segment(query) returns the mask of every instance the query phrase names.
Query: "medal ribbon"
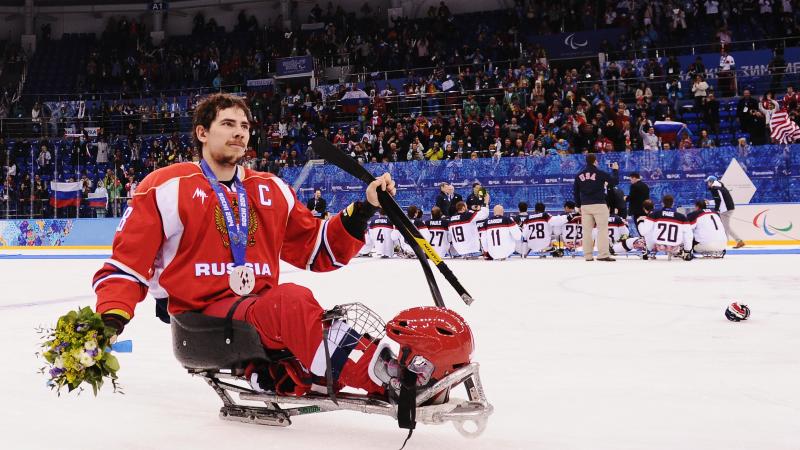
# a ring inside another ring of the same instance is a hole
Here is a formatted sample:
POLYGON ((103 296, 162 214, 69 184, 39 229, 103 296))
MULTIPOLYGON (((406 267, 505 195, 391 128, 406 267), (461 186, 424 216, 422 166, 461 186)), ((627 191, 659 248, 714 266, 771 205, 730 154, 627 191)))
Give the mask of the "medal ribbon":
POLYGON ((243 184, 237 177, 238 167, 233 179, 234 184, 238 198, 239 213, 240 219, 238 224, 236 223, 231 206, 221 184, 204 159, 200 161, 201 168, 204 174, 209 181, 218 199, 226 225, 228 233, 230 246, 235 266, 241 266, 245 264, 245 257, 247 240, 248 214, 248 206, 246 194, 243 184))

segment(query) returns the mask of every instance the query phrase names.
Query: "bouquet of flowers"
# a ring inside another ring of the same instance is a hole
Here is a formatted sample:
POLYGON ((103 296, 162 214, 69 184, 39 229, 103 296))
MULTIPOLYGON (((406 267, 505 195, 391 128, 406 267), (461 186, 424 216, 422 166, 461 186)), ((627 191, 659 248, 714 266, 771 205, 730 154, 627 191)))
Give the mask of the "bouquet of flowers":
POLYGON ((55 328, 44 328, 39 330, 43 341, 41 345, 42 351, 39 355, 49 364, 40 371, 48 375, 48 385, 60 395, 62 388, 67 387, 70 393, 84 383, 91 386, 95 395, 102 386, 105 379, 110 379, 115 392, 122 392, 117 382, 117 373, 119 366, 117 358, 111 354, 111 346, 117 330, 105 325, 100 314, 96 313, 89 307, 84 307, 77 310, 73 310, 60 317, 55 328))

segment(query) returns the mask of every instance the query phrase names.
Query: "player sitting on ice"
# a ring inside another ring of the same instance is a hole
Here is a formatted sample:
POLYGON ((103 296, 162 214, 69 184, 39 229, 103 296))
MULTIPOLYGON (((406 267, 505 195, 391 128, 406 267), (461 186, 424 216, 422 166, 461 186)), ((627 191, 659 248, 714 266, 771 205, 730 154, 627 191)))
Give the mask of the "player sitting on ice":
MULTIPOLYGON (((579 212, 576 208, 576 204, 572 201, 567 200, 563 205, 564 213, 556 216, 552 216, 550 221, 551 229, 553 233, 553 239, 558 241, 555 244, 556 249, 551 253, 555 257, 562 257, 567 249, 566 243, 564 237, 565 233, 564 226, 566 224, 576 216, 580 216, 579 212)), ((578 224, 578 230, 571 234, 576 235, 582 235, 582 228, 579 221, 578 224)), ((574 250, 574 243, 570 245, 574 250)), ((582 245, 582 239, 580 245, 582 245)))
MULTIPOLYGON (((514 214, 511 216, 522 232, 522 227, 523 223, 528 216, 529 215, 527 202, 522 201, 518 203, 518 213, 514 214)), ((527 255, 525 251, 526 241, 524 232, 521 240, 517 242, 515 249, 515 253, 519 254, 521 257, 525 258, 527 255)))
POLYGON ((489 255, 494 260, 505 260, 513 254, 517 243, 521 240, 522 235, 519 228, 513 219, 504 215, 504 208, 500 205, 495 205, 493 209, 493 216, 487 219, 483 227, 482 243, 482 247, 489 255))
POLYGON ((469 347, 472 343, 468 328, 449 309, 414 309, 413 317, 399 321, 398 327, 407 327, 391 337, 398 342, 412 341, 397 360, 389 351, 371 343, 370 337, 351 332, 347 320, 324 320, 325 313, 309 289, 295 284, 279 282, 281 260, 299 268, 320 272, 331 271, 348 263, 364 245, 363 237, 369 219, 378 206, 378 188, 394 195, 397 189, 390 175, 385 173, 367 186, 365 201, 355 202, 328 220, 319 220, 298 200, 292 188, 274 174, 250 170, 237 164, 245 154, 250 134, 251 113, 243 98, 227 94, 214 94, 199 102, 193 116, 193 138, 203 157, 199 163, 177 163, 150 173, 136 189, 131 203, 122 216, 113 241, 112 255, 95 275, 93 285, 97 297, 96 310, 118 336, 133 317, 136 305, 145 299, 152 276, 159 273, 156 285, 168 294, 168 312, 173 316, 191 311, 218 318, 228 317, 251 324, 268 351, 288 351, 293 356, 266 370, 252 369, 250 373, 253 384, 270 386, 286 395, 307 393, 313 381, 330 373, 329 388, 345 385, 383 397, 394 384, 393 373, 401 368, 418 374, 420 385, 448 371, 449 354, 437 345, 457 339, 448 349, 469 347), (324 344, 337 335, 339 342, 333 347, 324 344))
MULTIPOLYGON (((392 235, 393 240, 397 243, 399 243, 398 254, 399 255, 405 258, 416 258, 416 255, 413 250, 404 239, 399 230, 395 229, 392 235)), ((424 237, 425 235, 426 224, 420 218, 422 215, 422 211, 416 206, 412 205, 407 208, 407 216, 424 237)))
POLYGON ((657 252, 663 252, 670 258, 674 256, 681 257, 686 260, 692 260, 691 250, 693 239, 692 229, 685 216, 674 209, 674 198, 670 195, 665 195, 662 199, 663 208, 647 215, 643 220, 639 228, 640 233, 645 239, 648 251, 653 258, 657 252))
POLYGON ((394 226, 389 219, 385 216, 380 208, 378 208, 378 214, 370 219, 368 224, 369 236, 370 240, 373 244, 373 249, 376 255, 382 258, 390 258, 394 257, 395 251, 395 235, 396 231, 394 226))
MULTIPOLYGON (((621 217, 617 215, 610 215, 608 222, 610 249, 611 255, 622 254, 643 254, 646 250, 646 244, 644 238, 629 238, 630 231, 625 220, 621 217)), ((597 232, 597 228, 593 228, 594 236, 597 232)))
POLYGON ((566 252, 574 256, 575 249, 581 248, 583 241, 581 215, 576 208, 576 204, 571 201, 567 201, 564 205, 565 214, 552 217, 551 222, 551 227, 558 236, 559 240, 563 245, 566 252))
POLYGON ((539 201, 534 207, 534 212, 531 214, 527 214, 521 225, 524 242, 522 242, 522 257, 526 258, 530 252, 537 254, 541 257, 545 257, 547 253, 555 251, 553 247, 553 230, 550 223, 556 219, 545 211, 545 205, 539 201))
POLYGON ((456 206, 456 214, 450 217, 448 226, 453 249, 461 256, 467 258, 475 258, 479 256, 481 252, 479 231, 477 222, 484 220, 488 217, 489 213, 488 206, 490 198, 488 194, 483 197, 484 205, 478 211, 469 211, 466 202, 458 202, 456 206))
POLYGON ((694 238, 693 250, 695 254, 706 257, 721 258, 725 255, 727 244, 727 235, 720 216, 714 211, 708 208, 705 200, 697 200, 695 203, 695 210, 689 213, 687 218, 692 229, 694 238))
POLYGON ((449 223, 448 219, 444 218, 442 211, 439 207, 435 206, 431 209, 431 219, 424 222, 424 227, 420 230, 424 238, 428 241, 439 256, 444 257, 448 255, 448 251, 451 245, 449 229, 449 223))

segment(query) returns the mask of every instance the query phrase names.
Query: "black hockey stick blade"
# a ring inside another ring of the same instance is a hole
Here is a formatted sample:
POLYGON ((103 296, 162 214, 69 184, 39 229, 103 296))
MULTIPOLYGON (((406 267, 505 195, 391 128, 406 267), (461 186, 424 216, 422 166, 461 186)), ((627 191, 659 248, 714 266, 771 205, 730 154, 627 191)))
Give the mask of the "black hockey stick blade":
MULTIPOLYGON (((463 300, 468 306, 474 301, 473 297, 469 294, 446 264, 407 216, 403 212, 395 199, 383 191, 379 191, 379 201, 392 222, 396 224, 399 230, 420 260, 424 262, 423 255, 432 261, 463 300)), ((312 143, 313 150, 329 162, 335 165, 354 177, 368 184, 375 180, 374 176, 356 161, 322 137, 318 137, 312 143)))

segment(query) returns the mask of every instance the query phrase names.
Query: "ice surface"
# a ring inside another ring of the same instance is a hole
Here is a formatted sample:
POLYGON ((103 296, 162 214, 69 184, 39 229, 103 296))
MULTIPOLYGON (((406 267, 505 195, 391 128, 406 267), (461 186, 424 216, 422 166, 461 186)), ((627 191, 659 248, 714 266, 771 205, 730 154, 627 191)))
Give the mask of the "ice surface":
MULTIPOLYGON (((483 436, 475 440, 464 439, 450 425, 418 427, 407 449, 756 449, 761 450, 800 449, 800 255, 750 255, 692 262, 623 260, 613 264, 575 260, 448 261, 449 265, 477 300, 467 308, 441 278, 440 283, 447 305, 462 314, 472 326, 477 342, 476 354, 488 398, 496 409, 483 436), (752 319, 739 324, 724 320, 724 308, 733 300, 749 304, 752 319)), ((3 362, 0 377, 4 400, 0 412, 0 448, 7 449, 296 449, 398 449, 406 434, 388 417, 336 412, 296 417, 288 429, 234 423, 218 420, 219 399, 200 379, 187 376, 171 354, 169 329, 154 317, 152 299, 145 300, 122 337, 134 340, 134 353, 119 355, 125 395, 114 395, 108 388, 95 398, 89 393, 56 397, 37 370, 42 364, 34 355, 38 341, 34 327, 51 323, 67 309, 95 303, 89 281, 102 260, 24 260, 0 258, 0 348, 3 362)), ((288 269, 281 280, 310 287, 324 306, 362 300, 387 319, 405 307, 433 304, 417 261, 360 259, 344 269, 323 275, 288 269)))

